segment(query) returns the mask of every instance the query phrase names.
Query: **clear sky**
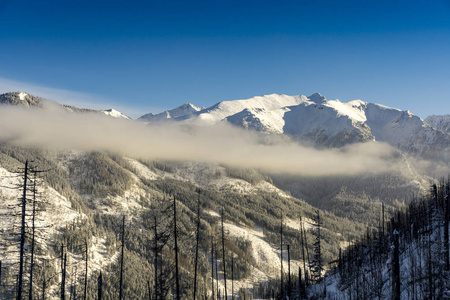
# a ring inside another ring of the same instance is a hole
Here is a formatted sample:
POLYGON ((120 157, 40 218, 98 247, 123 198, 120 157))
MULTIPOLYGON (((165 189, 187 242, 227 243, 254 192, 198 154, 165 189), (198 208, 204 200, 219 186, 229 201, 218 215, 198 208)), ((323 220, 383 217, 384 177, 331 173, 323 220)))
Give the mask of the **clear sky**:
POLYGON ((175 107, 189 101, 198 106, 209 106, 222 100, 243 99, 258 95, 275 93, 294 95, 320 92, 328 98, 344 101, 358 99, 410 110, 423 118, 430 114, 450 114, 450 0, 371 1, 319 0, 259 0, 255 1, 213 0, 154 1, 38 0, 0 0, 0 92, 23 90, 61 102, 95 108, 116 108, 133 117, 175 107))

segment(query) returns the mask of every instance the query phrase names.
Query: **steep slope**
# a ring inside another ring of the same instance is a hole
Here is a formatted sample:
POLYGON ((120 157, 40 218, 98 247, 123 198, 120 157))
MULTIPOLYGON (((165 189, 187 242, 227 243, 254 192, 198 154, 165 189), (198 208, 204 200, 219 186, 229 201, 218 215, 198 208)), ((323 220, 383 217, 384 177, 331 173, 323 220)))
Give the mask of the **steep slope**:
POLYGON ((428 116, 425 120, 426 123, 437 129, 447 133, 450 134, 450 114, 446 114, 448 115, 436 115, 428 116))

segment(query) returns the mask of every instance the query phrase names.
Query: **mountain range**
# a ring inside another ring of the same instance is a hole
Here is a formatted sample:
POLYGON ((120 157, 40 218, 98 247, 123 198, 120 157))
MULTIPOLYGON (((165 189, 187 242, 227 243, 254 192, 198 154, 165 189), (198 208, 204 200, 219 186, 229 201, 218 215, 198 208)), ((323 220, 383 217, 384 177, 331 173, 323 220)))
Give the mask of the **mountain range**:
MULTIPOLYGON (((147 297, 147 278, 141 274, 152 274, 152 251, 150 246, 154 229, 148 224, 154 217, 158 217, 158 228, 168 230, 166 198, 176 196, 180 206, 180 226, 183 232, 180 254, 183 260, 182 273, 186 295, 190 295, 193 264, 192 236, 197 197, 202 199, 202 229, 204 233, 200 263, 202 277, 208 278, 210 246, 220 231, 219 215, 224 209, 227 238, 227 249, 239 262, 239 272, 235 283, 238 288, 254 290, 257 283, 267 283, 278 275, 280 264, 279 234, 280 212, 284 213, 285 241, 292 246, 292 263, 296 270, 301 266, 302 253, 299 249, 298 227, 304 225, 312 254, 313 224, 317 209, 323 219, 323 246, 324 258, 327 263, 337 257, 340 248, 352 242, 367 230, 378 226, 382 207, 386 208, 386 215, 390 215, 398 208, 403 208, 410 195, 426 192, 429 182, 433 180, 412 164, 414 157, 434 161, 436 165, 445 163, 449 148, 449 118, 445 116, 431 116, 424 121, 410 112, 358 100, 343 103, 338 100, 328 100, 318 93, 308 96, 267 95, 242 100, 224 101, 207 108, 188 104, 157 114, 146 114, 136 120, 132 120, 116 110, 92 110, 63 105, 21 92, 0 95, 0 104, 40 108, 55 106, 66 112, 124 119, 128 122, 142 122, 150 125, 165 124, 190 127, 228 124, 256 132, 263 136, 275 136, 319 148, 338 149, 361 142, 375 143, 384 142, 397 149, 396 155, 385 159, 396 161, 403 171, 398 174, 366 174, 342 176, 296 176, 289 174, 272 174, 261 171, 218 164, 190 161, 150 161, 102 151, 93 152, 37 149, 0 140, 0 222, 3 229, 0 233, 1 260, 8 274, 16 274, 17 256, 7 253, 17 253, 17 236, 18 222, 17 200, 20 196, 20 178, 13 174, 29 159, 40 170, 49 170, 42 175, 40 192, 45 196, 38 218, 43 237, 39 239, 39 262, 49 260, 47 274, 59 272, 59 245, 65 242, 69 250, 69 261, 74 268, 80 265, 80 255, 75 245, 88 241, 89 254, 93 264, 89 272, 90 282, 94 282, 100 271, 104 272, 107 292, 112 296, 117 294, 117 271, 119 236, 122 215, 126 215, 128 229, 126 247, 128 266, 126 270, 126 294, 130 299, 147 297)), ((173 243, 170 239, 160 256, 162 266, 173 266, 173 243)), ((58 280, 53 279, 48 297, 54 299, 58 297, 58 280)), ((14 288, 3 290, 1 296, 12 297, 14 288)), ((223 276, 217 280, 218 287, 224 288, 223 276)), ((91 283, 89 294, 94 297, 95 284, 91 283)), ((71 280, 82 277, 74 271, 71 280)), ((5 281, 14 287, 12 277, 5 281)), ((287 264, 287 257, 283 253, 282 260, 287 264)), ((215 263, 222 261, 216 257, 215 263)))
MULTIPOLYGON (((310 96, 293 96, 273 94, 241 100, 222 101, 210 107, 198 107, 189 103, 184 104, 176 108, 156 114, 147 113, 136 120, 152 124, 170 123, 182 125, 210 126, 224 122, 232 125, 266 134, 284 135, 302 143, 307 143, 319 148, 338 147, 360 142, 374 141, 385 142, 405 153, 419 156, 428 159, 447 162, 450 152, 450 116, 429 116, 424 120, 408 111, 404 111, 378 104, 370 103, 359 100, 344 102, 337 100, 327 100, 322 94, 317 93, 310 96)), ((0 95, 0 103, 16 105, 34 106, 41 107, 50 101, 21 92, 0 95)), ((131 119, 123 114, 113 109, 103 110, 80 109, 72 106, 61 105, 66 111, 100 113, 119 118, 131 119)))
POLYGON ((34 107, 43 108, 51 106, 55 106, 69 112, 86 113, 95 113, 107 115, 112 117, 126 119, 130 119, 129 117, 114 109, 97 110, 82 108, 78 108, 73 106, 60 104, 56 102, 43 98, 34 96, 24 92, 8 92, 10 93, 0 94, 0 105, 10 105, 30 107, 34 107))
POLYGON ((408 111, 404 111, 382 105, 356 100, 343 103, 338 100, 327 100, 322 94, 317 93, 308 97, 304 96, 292 96, 275 94, 255 97, 243 100, 224 101, 207 108, 201 108, 189 103, 184 104, 180 107, 157 114, 145 114, 137 120, 152 123, 162 123, 166 122, 204 126, 210 126, 224 121, 239 127, 267 134, 282 134, 304 143, 309 143, 317 147, 339 147, 358 142, 375 141, 386 142, 404 152, 435 160, 446 160, 450 152, 450 116, 431 116, 424 120, 408 111))

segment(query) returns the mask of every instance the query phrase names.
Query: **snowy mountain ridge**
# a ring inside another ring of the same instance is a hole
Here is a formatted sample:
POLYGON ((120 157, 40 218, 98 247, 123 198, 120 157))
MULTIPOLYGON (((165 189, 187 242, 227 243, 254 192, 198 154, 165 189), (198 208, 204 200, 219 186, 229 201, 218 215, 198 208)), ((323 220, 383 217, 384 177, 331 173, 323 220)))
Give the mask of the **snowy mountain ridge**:
POLYGON ((42 108, 48 105, 55 105, 65 110, 70 112, 83 113, 100 113, 111 117, 132 120, 129 117, 114 109, 99 110, 79 108, 73 106, 60 104, 50 100, 34 96, 29 94, 25 92, 8 92, 10 93, 0 94, 0 105, 13 105, 31 107, 37 107, 42 108))
POLYGON ((151 113, 142 116, 137 120, 141 121, 152 122, 158 122, 170 119, 175 119, 190 115, 203 109, 205 108, 201 107, 197 107, 194 105, 190 103, 186 103, 174 109, 165 111, 155 115, 151 113))
POLYGON ((190 104, 186 104, 175 109, 154 115, 148 114, 138 119, 152 122, 164 122, 168 120, 182 124, 193 124, 201 126, 210 126, 223 122, 247 129, 254 130, 262 133, 287 135, 299 141, 310 143, 319 147, 339 147, 353 143, 369 141, 377 141, 386 142, 408 153, 423 155, 430 157, 445 157, 450 148, 450 136, 446 130, 438 130, 407 110, 403 111, 399 109, 360 100, 342 102, 338 100, 327 100, 322 94, 316 93, 308 97, 303 95, 294 96, 274 94, 238 100, 222 101, 208 108, 201 109, 190 104))
MULTIPOLYGON (((292 139, 321 148, 337 148, 350 144, 371 141, 386 142, 404 152, 432 160, 445 161, 450 157, 450 118, 445 116, 439 117, 431 116, 425 121, 407 110, 403 111, 383 105, 357 100, 342 102, 338 100, 327 100, 322 94, 316 93, 308 97, 303 95, 294 96, 274 94, 238 100, 222 101, 208 108, 198 107, 190 103, 183 104, 179 107, 156 114, 145 114, 137 120, 150 124, 170 122, 181 125, 212 126, 225 122, 232 125, 266 134, 284 135, 292 139)), ((0 94, 0 103, 13 105, 43 107, 47 103, 53 102, 21 92, 0 94)), ((102 114, 117 118, 131 119, 123 114, 113 109, 103 110, 81 109, 76 107, 54 103, 68 111, 82 113, 90 112, 102 114)))

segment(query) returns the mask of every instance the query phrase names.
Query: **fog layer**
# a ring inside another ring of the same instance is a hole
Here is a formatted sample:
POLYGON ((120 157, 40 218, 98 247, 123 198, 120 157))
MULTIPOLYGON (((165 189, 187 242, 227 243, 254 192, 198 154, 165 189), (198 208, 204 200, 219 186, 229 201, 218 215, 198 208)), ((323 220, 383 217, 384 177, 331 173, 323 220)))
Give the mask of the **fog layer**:
POLYGON ((396 152, 389 145, 374 142, 352 145, 338 149, 319 150, 294 143, 287 142, 268 145, 261 143, 262 138, 256 133, 222 124, 209 127, 191 127, 170 125, 162 126, 149 126, 139 122, 116 119, 98 114, 91 113, 79 114, 67 112, 55 107, 46 110, 5 106, 0 108, 0 141, 5 141, 24 146, 34 146, 57 150, 110 151, 134 158, 191 161, 212 162, 247 168, 257 168, 272 172, 317 176, 330 175, 353 175, 365 173, 383 173, 398 170, 398 166, 392 158, 396 152))

